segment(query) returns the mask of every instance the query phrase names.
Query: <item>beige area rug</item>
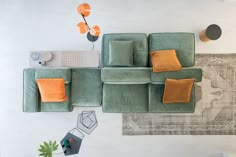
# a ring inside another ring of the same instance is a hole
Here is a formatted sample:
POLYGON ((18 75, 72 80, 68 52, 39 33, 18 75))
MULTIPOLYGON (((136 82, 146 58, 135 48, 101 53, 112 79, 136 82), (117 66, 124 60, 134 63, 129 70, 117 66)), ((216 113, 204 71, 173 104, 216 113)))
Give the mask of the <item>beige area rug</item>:
POLYGON ((236 133, 236 122, 235 124, 236 116, 236 54, 197 54, 195 60, 195 67, 202 68, 203 72, 203 77, 202 82, 196 84, 196 107, 194 113, 123 113, 123 135, 235 135, 236 133))

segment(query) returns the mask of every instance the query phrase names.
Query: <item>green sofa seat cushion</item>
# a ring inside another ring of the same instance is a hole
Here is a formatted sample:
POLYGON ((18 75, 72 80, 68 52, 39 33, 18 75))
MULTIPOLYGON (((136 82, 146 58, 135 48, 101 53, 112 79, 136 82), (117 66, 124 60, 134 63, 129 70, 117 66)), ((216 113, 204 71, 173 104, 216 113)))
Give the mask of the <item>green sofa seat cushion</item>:
POLYGON ((72 69, 72 105, 75 106, 101 106, 102 96, 102 88, 101 73, 101 69, 97 68, 75 68, 77 69, 72 69))
POLYGON ((35 79, 44 78, 64 78, 65 82, 66 83, 70 83, 71 81, 71 69, 63 68, 65 69, 56 69, 50 68, 52 69, 36 69, 35 75, 35 79))
POLYGON ((149 112, 153 112, 168 113, 190 113, 194 112, 195 108, 195 89, 193 85, 190 101, 189 103, 179 103, 163 104, 162 101, 164 90, 164 84, 149 84, 149 112))
POLYGON ((147 112, 148 110, 148 84, 131 84, 133 85, 123 84, 104 84, 103 87, 103 112, 113 112, 117 113, 124 112, 147 112))
POLYGON ((148 48, 147 39, 147 35, 143 33, 114 33, 110 34, 105 34, 103 35, 102 44, 102 50, 101 57, 102 65, 105 66, 109 66, 109 42, 112 41, 123 41, 132 40, 133 42, 133 66, 139 67, 143 67, 148 65, 148 48))
POLYGON ((139 67, 133 67, 119 68, 111 67, 113 68, 104 67, 106 68, 102 68, 101 75, 102 81, 106 83, 117 84, 139 84, 148 83, 150 82, 150 78, 151 68, 139 67))
POLYGON ((43 112, 69 112, 73 110, 71 103, 71 99, 70 101, 71 95, 71 83, 69 83, 65 85, 66 90, 66 94, 68 98, 67 101, 63 102, 39 102, 41 103, 40 107, 40 111, 43 112))
POLYGON ((130 41, 124 41, 114 40, 109 42, 109 65, 112 66, 132 66, 133 64, 133 41, 129 40, 130 41))
POLYGON ((202 70, 199 68, 184 68, 180 71, 163 72, 151 72, 151 82, 154 84, 164 84, 166 79, 166 78, 177 79, 191 78, 195 78, 195 82, 200 82, 202 79, 202 70))
MULTIPOLYGON (((162 50, 175 49, 178 59, 183 67, 189 67, 194 65, 195 47, 195 38, 193 33, 151 33, 153 34, 149 34, 148 38, 149 42, 149 52, 151 52, 157 50, 162 50)), ((149 57, 149 65, 152 66, 152 64, 150 60, 150 55, 149 57)))

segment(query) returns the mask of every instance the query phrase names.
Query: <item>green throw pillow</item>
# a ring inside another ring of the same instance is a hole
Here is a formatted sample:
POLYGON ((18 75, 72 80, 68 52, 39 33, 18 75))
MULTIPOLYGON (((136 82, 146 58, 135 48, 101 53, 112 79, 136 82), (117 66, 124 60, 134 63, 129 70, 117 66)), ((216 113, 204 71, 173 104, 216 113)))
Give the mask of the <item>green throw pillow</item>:
POLYGON ((112 66, 132 66, 133 64, 133 41, 131 40, 127 41, 110 41, 109 44, 109 65, 112 66))

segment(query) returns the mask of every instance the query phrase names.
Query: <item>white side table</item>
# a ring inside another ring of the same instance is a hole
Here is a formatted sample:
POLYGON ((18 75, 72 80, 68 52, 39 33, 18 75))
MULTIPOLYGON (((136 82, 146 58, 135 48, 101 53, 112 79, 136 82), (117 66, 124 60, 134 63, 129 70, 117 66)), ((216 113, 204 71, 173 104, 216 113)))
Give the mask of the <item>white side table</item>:
POLYGON ((31 67, 99 67, 99 52, 97 51, 33 51, 35 52, 31 52, 29 58, 29 63, 31 67))

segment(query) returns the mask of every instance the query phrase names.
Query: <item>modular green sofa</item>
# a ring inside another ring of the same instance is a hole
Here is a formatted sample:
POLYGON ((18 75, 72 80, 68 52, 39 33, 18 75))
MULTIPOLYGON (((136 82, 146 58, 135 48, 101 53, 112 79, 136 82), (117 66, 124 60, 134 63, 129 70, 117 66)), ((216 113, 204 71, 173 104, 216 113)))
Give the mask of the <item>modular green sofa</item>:
POLYGON ((71 69, 67 68, 53 69, 44 69, 27 68, 29 69, 24 69, 23 74, 24 78, 23 89, 23 111, 26 112, 68 112, 72 111, 74 106, 101 106, 102 96, 101 68, 81 68, 71 69), (65 78, 66 94, 68 98, 67 102, 43 103, 41 102, 39 90, 35 80, 38 78, 65 78))
POLYGON ((192 91, 190 102, 186 104, 177 103, 169 105, 162 104, 162 99, 164 88, 164 83, 166 78, 173 78, 177 79, 186 78, 195 78, 196 82, 201 81, 202 75, 201 69, 191 67, 194 65, 195 47, 194 34, 190 33, 153 33, 148 36, 143 33, 114 33, 103 35, 101 58, 102 64, 100 68, 78 68, 68 69, 70 68, 38 69, 32 68, 24 69, 23 98, 23 112, 69 112, 73 110, 73 107, 88 106, 102 106, 103 112, 123 113, 124 112, 194 112, 195 104, 195 98, 194 87, 192 91), (36 82, 37 78, 65 78, 66 93, 68 97, 68 101, 61 103, 41 103, 39 91, 36 82), (149 56, 149 52, 164 49, 176 49, 178 58, 182 66, 184 67, 182 71, 176 72, 167 72, 153 73, 149 56), (109 42, 114 41, 125 41, 128 40, 133 40, 133 60, 134 64, 131 66, 111 66, 108 64, 109 56, 109 42))
POLYGON ((201 81, 202 77, 202 73, 201 69, 191 67, 194 65, 195 47, 195 39, 193 33, 155 33, 147 35, 143 33, 128 33, 116 34, 112 33, 103 35, 102 50, 102 63, 101 76, 103 84, 103 95, 102 106, 104 112, 177 112, 194 112, 195 106, 195 93, 194 88, 192 89, 191 98, 189 103, 176 103, 167 105, 162 103, 162 98, 164 90, 164 85, 166 78, 172 78, 176 79, 187 78, 195 78, 195 82, 201 81), (152 65, 150 60, 149 53, 155 50, 164 50, 166 49, 176 49, 178 59, 183 67, 183 71, 173 72, 166 72, 152 73, 152 65), (131 66, 111 66, 108 64, 109 54, 109 41, 133 41, 134 45, 134 52, 133 57, 135 63, 131 66))

